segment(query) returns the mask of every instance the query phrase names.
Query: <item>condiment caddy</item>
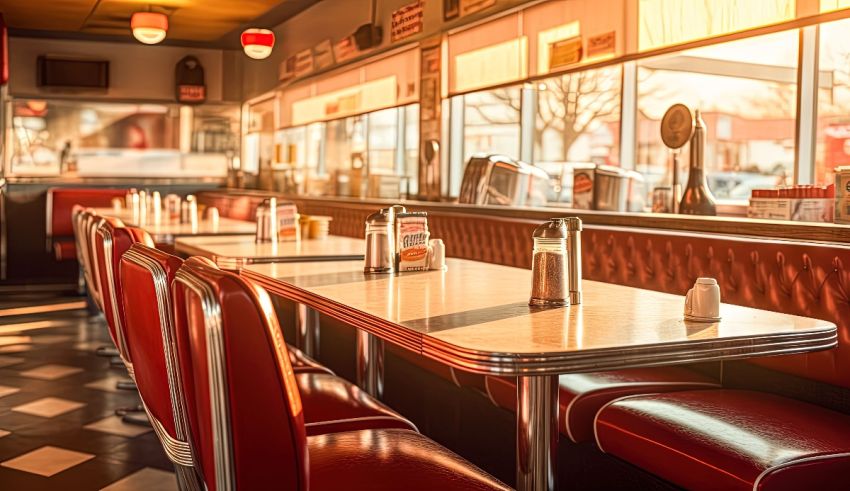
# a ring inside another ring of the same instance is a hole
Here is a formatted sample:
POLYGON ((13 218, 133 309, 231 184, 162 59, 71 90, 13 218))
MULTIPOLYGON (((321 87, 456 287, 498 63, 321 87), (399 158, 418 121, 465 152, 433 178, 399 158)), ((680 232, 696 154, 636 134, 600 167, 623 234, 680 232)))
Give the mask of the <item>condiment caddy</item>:
POLYGON ((409 212, 402 205, 395 205, 371 214, 366 221, 366 251, 364 273, 385 273, 436 270, 445 270, 445 247, 441 239, 430 239, 427 212, 409 212))

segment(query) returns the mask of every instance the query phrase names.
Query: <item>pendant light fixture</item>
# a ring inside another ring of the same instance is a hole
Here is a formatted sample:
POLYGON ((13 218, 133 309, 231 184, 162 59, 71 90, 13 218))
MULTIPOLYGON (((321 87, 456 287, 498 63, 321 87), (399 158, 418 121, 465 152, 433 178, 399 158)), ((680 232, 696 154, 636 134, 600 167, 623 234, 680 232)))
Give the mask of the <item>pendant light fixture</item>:
POLYGON ((151 45, 159 43, 165 39, 168 28, 168 18, 165 14, 157 12, 135 12, 131 18, 131 26, 134 37, 142 43, 151 45))
POLYGON ((272 52, 275 40, 274 34, 271 30, 258 28, 249 28, 242 33, 241 38, 241 43, 245 54, 251 58, 260 60, 268 57, 272 52))

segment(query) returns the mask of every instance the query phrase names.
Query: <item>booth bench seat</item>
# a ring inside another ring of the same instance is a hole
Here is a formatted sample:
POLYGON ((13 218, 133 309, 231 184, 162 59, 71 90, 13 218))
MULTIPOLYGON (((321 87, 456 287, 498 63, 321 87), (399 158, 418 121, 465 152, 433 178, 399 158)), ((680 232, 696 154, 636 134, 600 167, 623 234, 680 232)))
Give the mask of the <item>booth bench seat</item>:
MULTIPOLYGON (((679 367, 646 368, 561 375, 559 379, 559 431, 573 442, 578 443, 593 439, 593 423, 596 413, 605 405, 613 400, 629 395, 687 390, 719 388, 720 384, 715 380, 690 369, 679 367)), ((486 377, 487 394, 495 405, 516 412, 517 391, 515 378, 495 377, 486 377)))
POLYGON ((638 466, 668 481, 688 489, 699 490, 717 489, 767 491, 810 489, 836 489, 845 486, 850 468, 850 415, 792 399, 760 392, 741 390, 706 390, 631 396, 613 401, 600 410, 595 421, 596 440, 600 449, 638 466))

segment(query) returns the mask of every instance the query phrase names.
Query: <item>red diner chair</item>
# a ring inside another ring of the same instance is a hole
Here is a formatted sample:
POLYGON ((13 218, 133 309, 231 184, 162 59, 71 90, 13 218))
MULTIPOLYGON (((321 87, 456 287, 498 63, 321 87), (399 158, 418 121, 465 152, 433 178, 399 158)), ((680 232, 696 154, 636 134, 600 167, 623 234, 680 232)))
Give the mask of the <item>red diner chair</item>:
MULTIPOLYGON (((90 248, 93 252, 92 257, 98 275, 96 283, 102 299, 102 306, 109 333, 117 352, 119 363, 125 367, 131 380, 117 382, 117 389, 137 391, 133 364, 131 363, 123 327, 125 319, 121 285, 117 280, 117 273, 120 259, 133 243, 154 244, 151 238, 144 230, 124 227, 122 222, 116 218, 95 216, 95 233, 90 248)), ((123 417, 125 422, 146 425, 150 423, 141 405, 116 409, 116 414, 123 417)))
MULTIPOLYGON (((181 259, 141 243, 136 243, 120 256, 115 255, 120 277, 118 287, 123 305, 122 318, 117 324, 123 331, 122 337, 128 349, 128 365, 134 367, 135 377, 145 408, 164 446, 176 465, 187 466, 186 431, 181 429, 184 410, 181 383, 177 375, 178 364, 173 342, 175 338, 170 285, 178 268, 184 263, 181 259)), ((372 398, 355 386, 335 376, 328 369, 294 350, 289 362, 294 364, 300 389, 305 396, 304 403, 309 428, 312 433, 368 428, 395 428, 416 429, 413 424, 372 398)), ((214 269, 214 264, 201 258, 192 258, 190 262, 201 262, 214 269)), ((116 248, 115 254, 122 252, 116 248)))
MULTIPOLYGON (((295 374, 303 405, 307 432, 311 435, 342 431, 378 428, 397 428, 418 431, 413 423, 372 397, 355 385, 335 375, 328 369, 320 365, 295 348, 287 346, 287 353, 295 374)), ((184 304, 183 292, 178 290, 174 295, 174 304, 176 311, 175 322, 178 326, 186 323, 180 306, 184 304)), ((194 257, 186 261, 188 265, 196 264, 205 268, 218 270, 217 266, 206 258, 194 257)), ((277 322, 273 311, 263 311, 263 315, 277 322)))
POLYGON ((209 491, 268 489, 273 484, 275 488, 291 490, 333 490, 342 489, 471 490, 510 489, 460 457, 417 432, 407 429, 372 429, 308 436, 300 390, 279 325, 273 315, 270 298, 264 290, 231 273, 225 272, 199 261, 188 260, 178 272, 173 286, 181 380, 185 391, 191 444, 200 476, 209 491))

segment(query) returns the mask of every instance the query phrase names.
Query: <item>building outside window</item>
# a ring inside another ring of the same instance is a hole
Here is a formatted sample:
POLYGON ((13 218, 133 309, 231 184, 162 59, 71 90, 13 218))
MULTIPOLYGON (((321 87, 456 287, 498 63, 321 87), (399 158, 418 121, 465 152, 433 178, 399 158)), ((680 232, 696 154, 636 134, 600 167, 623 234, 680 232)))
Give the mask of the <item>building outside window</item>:
MULTIPOLYGON (((694 109, 700 109, 706 124, 705 164, 710 188, 718 199, 749 199, 751 189, 790 184, 794 176, 797 69, 799 35, 797 29, 684 51, 670 55, 646 59, 638 63, 637 136, 636 170, 644 173, 650 189, 661 182, 669 172, 670 153, 661 142, 659 132, 660 119, 673 103, 683 103, 694 109)), ((683 150, 682 177, 687 175, 688 147, 683 150)))

